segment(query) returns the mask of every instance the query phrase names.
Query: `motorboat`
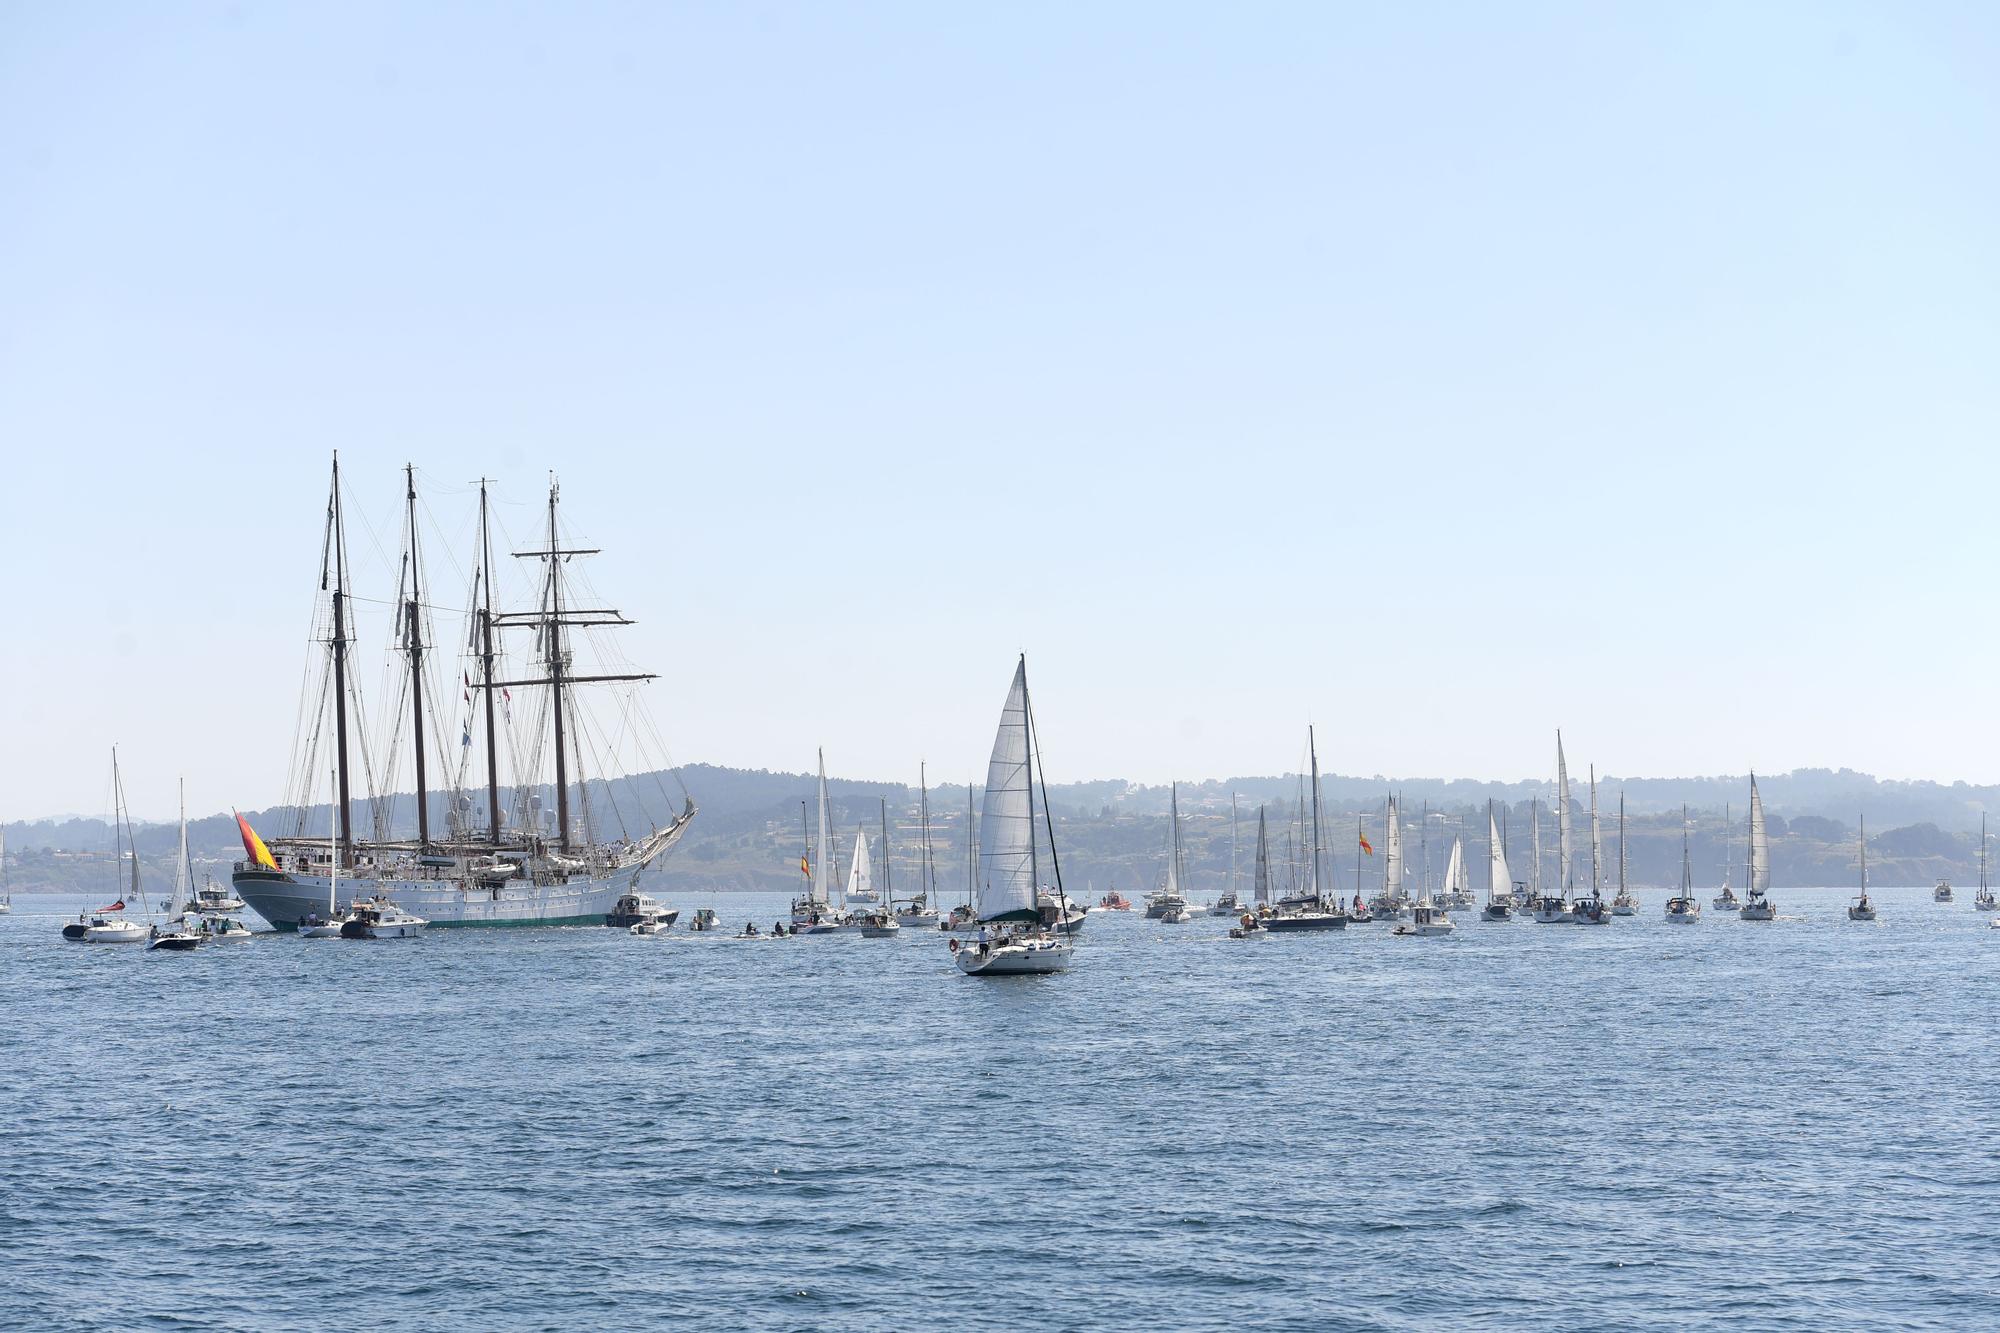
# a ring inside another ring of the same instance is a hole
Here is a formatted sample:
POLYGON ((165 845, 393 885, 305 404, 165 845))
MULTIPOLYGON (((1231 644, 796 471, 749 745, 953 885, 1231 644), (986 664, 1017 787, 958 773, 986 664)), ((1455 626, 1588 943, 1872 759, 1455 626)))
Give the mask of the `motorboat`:
POLYGON ((1949 882, 1944 880, 1939 880, 1934 888, 1933 897, 1934 902, 1941 903, 1950 903, 1954 900, 1953 889, 1949 882))
POLYGON ((894 913, 894 918, 899 926, 920 929, 932 929, 938 926, 940 919, 939 913, 925 905, 923 898, 919 898, 905 904, 894 913))
POLYGON ((1185 903, 1177 903, 1169 906, 1168 910, 1156 918, 1163 924, 1184 924, 1192 919, 1192 914, 1185 903))
POLYGON ((1266 928, 1277 933, 1298 933, 1346 929, 1350 918, 1339 905, 1325 906, 1316 898, 1289 898, 1281 900, 1272 911, 1261 918, 1266 928))
POLYGON ((340 916, 322 917, 316 912, 308 912, 297 924, 297 933, 302 938, 313 939, 338 938, 347 918, 340 916))
POLYGON ((901 928, 894 914, 879 911, 863 917, 860 934, 865 938, 895 938, 899 935, 901 928))
POLYGON ((1254 913, 1245 912, 1239 918, 1238 924, 1229 930, 1229 938, 1243 940, 1266 939, 1270 932, 1254 913))
POLYGON ((652 916, 635 922, 627 928, 629 933, 634 936, 649 938, 666 938, 670 931, 670 924, 652 916))
POLYGON ((690 922, 689 929, 696 932, 705 932, 715 930, 720 924, 719 915, 715 908, 704 907, 697 910, 690 922))
POLYGON ((402 908, 389 898, 379 895, 352 905, 348 919, 341 925, 341 938, 375 940, 418 937, 429 923, 402 908))
POLYGON ((1145 916, 1149 919, 1159 919, 1176 907, 1186 908, 1186 901, 1179 893, 1177 889, 1164 888, 1147 895, 1145 902, 1145 916))
POLYGON ((1601 925, 1608 924, 1612 914, 1609 906, 1600 895, 1593 893, 1592 897, 1580 899, 1573 903, 1571 912, 1572 923, 1582 925, 1601 925))
POLYGON ((1451 934, 1455 928, 1446 908, 1420 899, 1413 907, 1411 921, 1399 922, 1392 931, 1392 935, 1407 937, 1441 937, 1451 934))
POLYGON ((1089 910, 1085 904, 1059 897, 1044 888, 1038 892, 1037 903, 1043 927, 1067 934, 1077 934, 1081 929, 1089 910))
POLYGON ((678 918, 678 909, 667 907, 649 895, 632 891, 619 897, 605 919, 606 926, 614 928, 627 928, 648 921, 658 921, 665 927, 671 927, 678 918))
POLYGON ((147 950, 191 951, 200 945, 204 938, 200 932, 192 929, 184 920, 178 923, 170 922, 164 931, 159 925, 152 926, 147 942, 147 950))
POLYGON ((1207 910, 1209 916, 1225 917, 1240 916, 1243 911, 1237 892, 1233 890, 1225 890, 1207 910))
POLYGON ((1133 906, 1131 901, 1115 890, 1111 890, 1101 897, 1097 905, 1098 910, 1121 911, 1130 911, 1133 906))
POLYGON ((245 911, 246 903, 226 889, 215 883, 212 877, 208 877, 203 885, 193 893, 190 904, 193 910, 206 913, 235 913, 245 911))
POLYGON ((948 915, 939 922, 939 929, 948 933, 969 934, 976 933, 978 928, 977 918, 970 903, 955 906, 948 915))
POLYGON ((183 920, 189 927, 199 932, 209 941, 228 941, 250 939, 254 933, 238 919, 218 914, 191 913, 183 920))

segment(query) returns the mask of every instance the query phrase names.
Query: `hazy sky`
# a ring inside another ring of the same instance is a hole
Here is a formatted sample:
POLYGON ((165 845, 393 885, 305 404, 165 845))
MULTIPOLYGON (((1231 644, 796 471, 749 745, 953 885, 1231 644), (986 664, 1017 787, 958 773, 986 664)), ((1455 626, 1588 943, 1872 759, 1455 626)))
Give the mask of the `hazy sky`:
POLYGON ((305 660, 328 454, 341 449, 357 509, 357 575, 390 596, 400 464, 414 460, 447 537, 468 531, 471 478, 500 478, 508 526, 525 533, 552 467, 576 532, 605 547, 596 585, 638 619, 629 654, 665 672, 652 702, 680 760, 791 768, 913 780, 920 756, 957 781, 980 772, 1016 651, 1026 649, 1052 778, 1219 776, 1292 767, 1313 718, 1326 767, 1344 772, 1522 777, 1547 771, 1558 724, 1576 766, 1657 775, 1847 765, 1889 776, 2000 779, 1994 698, 2000 319, 2000 10, 1988 4, 1586 4, 6 5, 0 29, 0 813, 101 812, 108 746, 120 741, 140 813, 168 813, 179 772, 198 811, 280 798, 305 660))

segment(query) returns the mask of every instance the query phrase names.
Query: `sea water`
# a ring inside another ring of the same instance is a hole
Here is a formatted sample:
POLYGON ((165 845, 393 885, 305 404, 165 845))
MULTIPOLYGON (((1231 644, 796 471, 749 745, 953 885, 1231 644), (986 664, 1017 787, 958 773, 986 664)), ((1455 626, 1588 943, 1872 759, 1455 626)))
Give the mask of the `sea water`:
POLYGON ((723 931, 654 941, 603 928, 435 931, 414 942, 307 941, 277 934, 176 955, 59 939, 82 900, 21 897, 0 924, 0 1326, 11 1328, 904 1328, 1972 1327, 2000 1325, 1999 933, 1966 902, 1934 906, 1927 889, 1879 890, 1879 923, 1846 922, 1847 890, 1786 890, 1771 924, 1707 911, 1697 927, 1668 926, 1655 889, 1639 916, 1599 928, 1460 920, 1450 939, 1392 939, 1382 924, 1315 936, 1232 942, 1222 917, 1168 927, 1131 913, 1092 913, 1067 975, 993 980, 960 976, 939 933, 736 940, 745 919, 768 929, 784 902, 752 895, 678 901, 721 910, 723 931))

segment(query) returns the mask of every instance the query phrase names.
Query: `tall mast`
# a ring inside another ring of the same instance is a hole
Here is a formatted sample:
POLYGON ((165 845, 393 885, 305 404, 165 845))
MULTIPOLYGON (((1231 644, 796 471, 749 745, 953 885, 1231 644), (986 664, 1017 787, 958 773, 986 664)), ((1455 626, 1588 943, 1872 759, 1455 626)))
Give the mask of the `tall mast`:
POLYGON ((547 602, 549 613, 546 629, 547 656, 553 708, 553 730, 555 753, 559 848, 567 852, 570 844, 563 673, 565 665, 564 659, 561 608, 561 581, 559 565, 557 523, 558 486, 552 479, 549 500, 549 574, 547 602))
POLYGON ((1540 898, 1541 872, 1541 853, 1542 849, 1539 818, 1539 797, 1531 797, 1531 819, 1533 836, 1532 879, 1531 893, 1535 898, 1540 898))
MULTIPOLYGON (((1039 919, 1039 868, 1035 842, 1033 813, 1034 795, 1034 757, 1028 686, 1025 675, 1025 655, 1021 654, 1019 667, 1021 675, 1023 699, 1022 720, 1028 801, 1029 843, 1031 870, 1031 891, 1035 897, 1039 919)), ((1058 927, 1062 924, 1058 915, 1058 927)))
POLYGON ((422 666, 424 648, 421 629, 421 610, 422 600, 417 513, 412 466, 406 464, 406 500, 409 529, 409 595, 405 606, 406 616, 405 646, 408 655, 412 696, 412 717, 415 769, 418 836, 420 848, 428 851, 428 801, 424 736, 424 710, 422 666))
POLYGON ((1618 887, 1620 897, 1625 896, 1627 889, 1626 829, 1624 795, 1621 789, 1619 807, 1619 840, 1618 887))
MULTIPOLYGON (((330 642, 334 680, 336 743, 336 796, 338 812, 338 859, 344 867, 352 864, 351 804, 348 749, 346 666, 348 640, 345 622, 345 585, 344 525, 342 516, 338 451, 333 455, 332 478, 328 517, 331 578, 332 638, 330 642)), ((329 580, 328 566, 323 562, 322 589, 327 589, 329 580)))
POLYGON ((890 866, 890 846, 886 815, 886 797, 880 797, 881 812, 882 862, 882 872, 883 880, 880 900, 885 909, 892 905, 892 876, 890 866))
POLYGON ((968 780, 967 864, 966 905, 969 911, 973 903, 978 871, 978 854, 974 784, 968 780))
POLYGON ((494 708, 494 675, 495 657, 492 600, 493 565, 490 532, 487 481, 482 479, 480 485, 481 587, 482 604, 479 609, 483 676, 482 689, 484 699, 490 840, 496 845, 500 842, 502 830, 497 772, 497 750, 494 708))
POLYGON ((1232 895, 1236 894, 1238 879, 1238 829, 1236 792, 1231 792, 1231 852, 1228 891, 1232 895))
POLYGON ((1988 888, 1988 869, 1987 854, 1988 848, 1986 828, 1986 814, 1982 812, 1981 846, 1979 863, 1980 867, 1980 887, 1982 891, 1988 888))
POLYGON ((1689 858, 1689 845, 1687 808, 1684 803, 1683 810, 1683 852, 1682 897, 1688 897, 1692 895, 1691 866, 1689 858))
POLYGON ((1312 727, 1309 723, 1309 756, 1311 768, 1312 790, 1312 894, 1317 901, 1324 892, 1321 871, 1322 850, 1321 829, 1321 798, 1319 774, 1316 756, 1316 743, 1312 727))

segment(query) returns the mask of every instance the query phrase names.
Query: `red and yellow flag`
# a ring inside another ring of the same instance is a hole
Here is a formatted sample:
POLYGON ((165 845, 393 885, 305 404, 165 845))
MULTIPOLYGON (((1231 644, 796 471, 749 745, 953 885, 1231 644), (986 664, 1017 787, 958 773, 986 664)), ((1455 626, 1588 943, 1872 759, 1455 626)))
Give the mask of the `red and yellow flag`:
POLYGON ((811 878, 811 871, 807 855, 802 854, 800 863, 801 867, 802 875, 807 878, 811 878))
POLYGON ((232 811, 239 826, 240 835, 247 857, 259 867, 275 870, 279 869, 266 845, 241 814, 232 811))
POLYGON ((1367 839, 1364 834, 1358 834, 1359 841, 1359 845, 1362 851, 1371 856, 1373 855, 1373 850, 1372 846, 1367 839))

